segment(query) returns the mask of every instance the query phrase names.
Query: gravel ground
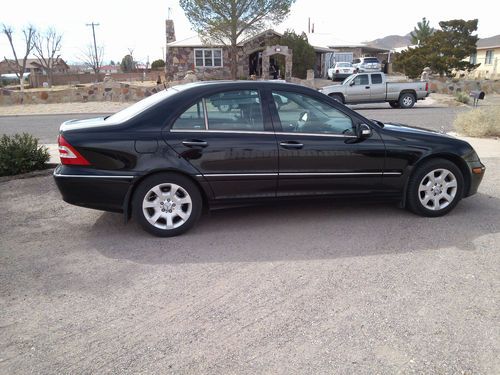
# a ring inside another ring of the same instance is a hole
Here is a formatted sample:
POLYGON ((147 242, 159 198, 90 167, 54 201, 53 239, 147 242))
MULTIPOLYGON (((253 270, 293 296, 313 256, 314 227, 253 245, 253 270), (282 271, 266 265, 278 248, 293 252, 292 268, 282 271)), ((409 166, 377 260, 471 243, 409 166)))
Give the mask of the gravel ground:
POLYGON ((389 203, 298 202, 272 206, 222 210, 203 216, 198 226, 184 236, 170 239, 151 238, 132 223, 124 224, 122 216, 70 206, 61 201, 50 175, 0 183, 0 374, 102 373, 249 374, 378 374, 407 373, 430 374, 500 374, 500 276, 500 158, 484 158, 488 171, 478 194, 461 202, 449 216, 432 219, 417 217, 389 203))

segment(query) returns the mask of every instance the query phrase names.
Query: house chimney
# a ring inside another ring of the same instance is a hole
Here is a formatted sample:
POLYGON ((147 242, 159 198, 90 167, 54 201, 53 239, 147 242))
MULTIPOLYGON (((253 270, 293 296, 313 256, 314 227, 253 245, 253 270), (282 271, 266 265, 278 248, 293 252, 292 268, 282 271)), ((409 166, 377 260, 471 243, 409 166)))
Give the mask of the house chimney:
POLYGON ((169 43, 176 41, 174 24, 173 20, 167 19, 166 22, 166 42, 169 43))

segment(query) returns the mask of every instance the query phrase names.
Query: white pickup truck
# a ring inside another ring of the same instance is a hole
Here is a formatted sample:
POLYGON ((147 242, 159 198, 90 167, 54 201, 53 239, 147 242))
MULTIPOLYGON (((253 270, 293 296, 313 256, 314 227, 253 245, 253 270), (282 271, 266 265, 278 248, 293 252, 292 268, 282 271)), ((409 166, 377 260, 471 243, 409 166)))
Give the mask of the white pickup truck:
POLYGON ((424 100, 429 94, 427 82, 387 82, 385 74, 379 72, 374 73, 362 73, 354 74, 345 79, 340 85, 331 85, 323 87, 319 91, 345 104, 355 104, 385 102, 389 102, 390 106, 394 108, 409 108, 413 107, 417 100, 424 100))

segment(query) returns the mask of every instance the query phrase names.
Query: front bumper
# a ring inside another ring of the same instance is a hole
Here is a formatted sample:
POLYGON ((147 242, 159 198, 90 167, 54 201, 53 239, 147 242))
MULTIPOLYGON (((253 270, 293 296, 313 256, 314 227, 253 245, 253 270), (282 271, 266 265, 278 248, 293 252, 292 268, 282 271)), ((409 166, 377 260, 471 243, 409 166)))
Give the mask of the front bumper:
POLYGON ((469 189, 464 196, 467 197, 477 193, 478 189, 479 186, 484 176, 485 170, 486 169, 484 165, 479 161, 476 161, 472 162, 468 162, 468 166, 470 171, 470 184, 469 189), (480 173, 476 173, 473 171, 477 171, 476 172, 480 171, 480 173))
POLYGON ((135 176, 125 174, 103 174, 89 168, 85 169, 59 165, 54 171, 53 175, 57 186, 62 195, 63 200, 68 203, 79 206, 101 210, 115 212, 124 212, 129 195, 134 182, 135 176))

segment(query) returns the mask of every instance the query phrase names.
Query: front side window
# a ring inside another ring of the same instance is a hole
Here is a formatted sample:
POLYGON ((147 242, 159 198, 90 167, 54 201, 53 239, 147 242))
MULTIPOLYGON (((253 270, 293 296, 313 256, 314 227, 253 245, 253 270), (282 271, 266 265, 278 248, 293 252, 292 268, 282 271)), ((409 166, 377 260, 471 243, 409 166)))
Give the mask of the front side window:
POLYGON ((238 90, 234 91, 228 91, 209 96, 205 99, 209 130, 240 131, 264 131, 264 125, 260 98, 258 90, 238 90))
POLYGON ((222 56, 222 49, 210 49, 204 48, 202 49, 195 49, 194 52, 195 67, 223 67, 222 56))
POLYGON ((485 64, 491 65, 492 63, 493 65, 494 51, 492 50, 487 50, 486 53, 485 64))
POLYGON ((276 91, 272 93, 283 131, 286 132, 320 134, 345 135, 355 135, 351 118, 335 108, 312 97, 298 93, 288 92, 276 91))
POLYGON ((369 84, 368 75, 364 74, 363 75, 359 75, 355 77, 354 81, 354 85, 367 85, 369 84))

